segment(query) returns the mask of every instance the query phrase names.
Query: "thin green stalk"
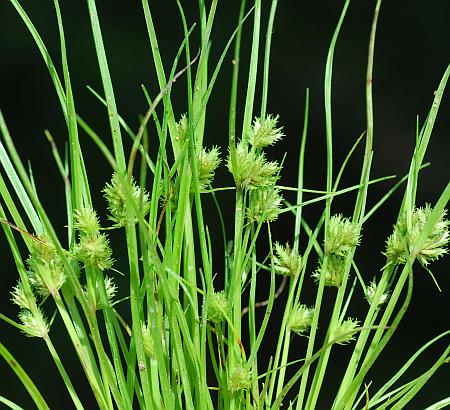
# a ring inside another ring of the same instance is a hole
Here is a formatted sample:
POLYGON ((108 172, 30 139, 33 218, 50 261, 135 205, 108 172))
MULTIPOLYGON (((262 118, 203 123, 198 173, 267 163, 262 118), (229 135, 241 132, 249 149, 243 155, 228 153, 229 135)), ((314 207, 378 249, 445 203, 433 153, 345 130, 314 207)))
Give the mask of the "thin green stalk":
POLYGON ((78 396, 64 367, 50 339, 47 334, 44 340, 55 363, 58 369, 71 398, 77 410, 83 410, 84 408, 78 396))
MULTIPOLYGON (((337 25, 332 38, 328 53, 325 74, 324 87, 325 109, 326 136, 327 156, 327 180, 326 189, 331 193, 333 181, 333 159, 332 136, 332 122, 331 93, 332 73, 334 52, 339 33, 349 5, 350 0, 346 0, 344 5, 337 25)), ((312 320, 311 329, 305 360, 308 361, 312 354, 314 346, 324 288, 324 275, 321 275, 317 291, 313 321, 312 320)), ((308 378, 309 368, 307 368, 303 374, 299 391, 299 397, 297 401, 296 409, 299 410, 302 408, 308 378)), ((332 197, 326 198, 325 211, 325 235, 327 235, 328 229, 328 222, 330 219, 332 197)), ((328 262, 326 255, 323 261, 323 270, 325 270, 328 262)))

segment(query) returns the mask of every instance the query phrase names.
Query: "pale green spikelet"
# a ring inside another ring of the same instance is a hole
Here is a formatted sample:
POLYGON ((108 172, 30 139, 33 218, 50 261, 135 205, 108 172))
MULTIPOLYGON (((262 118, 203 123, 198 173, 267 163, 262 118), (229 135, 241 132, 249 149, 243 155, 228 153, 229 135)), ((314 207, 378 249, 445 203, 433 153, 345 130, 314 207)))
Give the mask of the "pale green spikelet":
POLYGON ((394 227, 394 231, 388 239, 385 254, 389 262, 396 264, 404 264, 410 256, 410 252, 414 252, 418 260, 423 266, 427 266, 429 263, 438 259, 448 252, 447 246, 450 240, 449 229, 450 221, 446 218, 446 210, 444 210, 433 226, 423 243, 419 246, 418 242, 423 230, 427 224, 433 210, 429 204, 426 204, 424 208, 417 208, 412 212, 410 229, 408 229, 406 214, 402 215, 394 227))
POLYGON ((62 260, 57 253, 53 243, 50 242, 46 236, 41 236, 39 240, 34 242, 29 258, 27 260, 29 281, 38 294, 44 297, 54 294, 61 288, 65 281, 66 277, 62 260))
POLYGON ((219 323, 225 320, 225 315, 227 315, 229 310, 229 302, 225 292, 223 290, 218 292, 213 292, 207 295, 205 308, 206 316, 208 320, 214 323, 219 323))
MULTIPOLYGON (((371 306, 374 302, 374 298, 377 290, 377 286, 378 286, 375 281, 376 280, 372 280, 369 286, 366 287, 365 292, 365 297, 369 304, 371 306)), ((385 303, 386 303, 389 298, 389 292, 384 292, 386 293, 382 293, 378 302, 377 307, 378 308, 385 303)))
POLYGON ((107 237, 104 234, 98 233, 90 236, 81 236, 78 243, 74 246, 73 253, 78 260, 86 265, 98 268, 98 269, 103 270, 111 268, 113 264, 112 253, 107 237))
POLYGON ((337 343, 342 345, 347 344, 355 339, 356 329, 359 325, 359 321, 357 319, 349 318, 344 320, 341 324, 337 326, 333 333, 333 339, 338 339, 337 343))
POLYGON ((249 151, 243 142, 238 142, 236 149, 236 163, 237 169, 233 170, 230 155, 228 158, 227 166, 230 172, 232 172, 237 186, 240 189, 250 189, 270 186, 275 184, 280 170, 279 164, 275 161, 267 161, 263 153, 257 153, 253 148, 249 151))
POLYGON ((44 315, 41 310, 37 310, 36 314, 33 314, 31 310, 23 309, 19 314, 19 318, 22 323, 24 327, 23 331, 26 336, 31 337, 39 337, 43 338, 47 337, 49 330, 49 326, 47 321, 44 315))
POLYGON ((269 114, 263 121, 261 118, 255 118, 249 133, 249 137, 248 139, 250 144, 257 149, 261 149, 274 144, 281 139, 284 135, 282 132, 282 127, 277 128, 279 116, 273 116, 269 114))
POLYGON ((197 156, 197 166, 198 182, 200 191, 204 191, 211 183, 215 175, 215 171, 219 165, 221 161, 220 156, 220 152, 218 147, 213 146, 210 150, 203 148, 200 151, 197 156))
POLYGON ((238 365, 232 369, 229 376, 228 385, 229 391, 233 393, 239 391, 248 389, 251 385, 252 379, 252 374, 250 369, 241 365, 238 365))
POLYGON ((154 355, 154 343, 152 338, 151 331, 148 325, 149 324, 142 324, 141 328, 143 344, 145 354, 151 359, 154 355))
POLYGON ((90 207, 86 207, 76 210, 74 215, 75 221, 75 227, 78 231, 80 235, 91 235, 95 234, 100 231, 100 226, 98 218, 95 211, 90 207))
POLYGON ((149 194, 142 188, 137 185, 133 179, 129 183, 126 178, 122 181, 116 173, 114 173, 110 183, 107 183, 103 191, 105 199, 107 200, 109 213, 108 218, 114 222, 114 226, 119 227, 124 227, 129 220, 133 223, 138 222, 137 212, 141 212, 143 217, 149 212, 150 206, 149 194), (125 183, 129 184, 129 190, 126 190, 125 183))
POLYGON ((359 227, 348 218, 344 218, 341 214, 331 216, 328 227, 328 233, 325 239, 325 252, 330 255, 333 254, 338 256, 345 257, 347 253, 360 243, 359 227))
POLYGON ((11 301, 15 304, 21 308, 31 310, 32 302, 27 297, 24 290, 22 282, 19 280, 17 284, 13 289, 11 292, 11 301))
POLYGON ((268 187, 251 190, 250 192, 249 199, 249 206, 247 209, 247 215, 250 220, 256 222, 272 222, 276 220, 281 212, 281 205, 283 198, 280 192, 280 190, 274 187, 268 187))
POLYGON ((189 122, 187 117, 186 114, 182 114, 180 119, 175 125, 175 140, 180 142, 183 143, 187 140, 188 136, 189 128, 189 122))
MULTIPOLYGON (((109 307, 111 304, 117 291, 117 287, 115 284, 113 279, 107 276, 106 275, 104 279, 104 283, 106 294, 106 298, 109 307)), ((108 306, 102 303, 100 295, 99 283, 97 279, 95 286, 94 292, 95 296, 95 309, 100 310, 104 309, 108 306)), ((83 290, 86 295, 88 292, 88 285, 83 290)))
POLYGON ((278 273, 282 275, 294 277, 298 275, 302 268, 302 259, 298 251, 292 250, 287 242, 285 246, 283 246, 276 241, 275 246, 275 254, 273 259, 275 270, 278 273))
POLYGON ((308 331, 311 326, 314 314, 314 308, 310 308, 303 304, 297 304, 293 309, 290 316, 289 320, 288 325, 291 331, 299 335, 303 335, 308 331))
POLYGON ((345 271, 345 259, 333 255, 328 257, 328 261, 325 270, 323 266, 319 267, 312 275, 316 282, 320 282, 320 276, 323 275, 325 276, 324 282, 325 286, 336 287, 340 287, 341 283, 342 283, 345 271))

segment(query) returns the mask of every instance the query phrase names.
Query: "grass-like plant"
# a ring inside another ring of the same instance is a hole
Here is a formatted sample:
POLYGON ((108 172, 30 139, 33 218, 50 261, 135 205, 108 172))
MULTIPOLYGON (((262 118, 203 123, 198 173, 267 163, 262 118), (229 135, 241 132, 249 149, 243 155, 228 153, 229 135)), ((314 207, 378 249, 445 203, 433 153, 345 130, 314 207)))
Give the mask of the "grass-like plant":
MULTIPOLYGON (((64 28, 58 0, 53 0, 59 29, 62 72, 58 73, 44 42, 18 0, 10 1, 30 32, 48 68, 67 125, 68 151, 61 156, 51 135, 47 133, 64 186, 67 215, 67 237, 58 237, 51 219, 40 201, 39 188, 18 154, 4 118, 0 112, 0 160, 4 173, 0 174, 0 222, 17 269, 18 281, 11 293, 12 302, 19 306, 18 320, 0 314, 3 326, 12 325, 29 337, 42 338, 76 409, 84 409, 84 399, 71 381, 85 377, 99 409, 215 409, 268 408, 315 409, 322 394, 335 391, 331 409, 404 409, 439 367, 450 359, 450 343, 425 373, 405 383, 403 376, 421 354, 440 339, 450 337, 450 330, 434 338, 413 355, 397 373, 386 376, 385 384, 375 390, 370 386, 370 370, 388 344, 408 308, 413 290, 414 267, 419 264, 432 275, 428 264, 446 254, 450 228, 445 209, 450 197, 450 183, 432 204, 416 204, 419 176, 450 70, 445 71, 425 121, 417 127, 416 143, 409 171, 370 209, 365 205, 370 186, 387 178, 371 178, 373 130, 372 75, 376 28, 381 1, 377 0, 368 50, 366 93, 367 128, 339 169, 333 161, 331 86, 334 51, 350 0, 346 0, 329 47, 324 82, 326 125, 326 185, 322 191, 306 190, 304 180, 305 150, 307 146, 309 99, 306 91, 303 134, 298 152, 298 186, 282 186, 283 160, 270 161, 265 152, 284 138, 282 122, 268 107, 269 65, 277 1, 241 3, 235 25, 218 61, 210 60, 210 40, 219 0, 200 1, 197 27, 188 25, 181 3, 177 1, 184 37, 172 64, 162 61, 149 1, 141 2, 160 90, 153 98, 144 90, 149 105, 135 133, 118 112, 95 0, 86 0, 104 92, 94 95, 107 109, 113 149, 78 114, 72 91, 70 64, 67 58, 64 28), (364 239, 364 224, 400 188, 405 193, 392 234, 386 241, 386 262, 375 279, 359 272, 357 247, 364 239), (229 116, 228 141, 210 147, 204 139, 208 103, 224 61, 232 54, 233 62, 229 116), (111 176, 103 191, 109 214, 97 216, 79 136, 81 131, 91 138, 109 164, 111 176), (344 344, 351 354, 340 386, 324 385, 336 344, 344 344), (341 176, 358 143, 363 140, 365 145, 359 184, 347 187, 341 176), (53 337, 69 338, 85 376, 67 367, 53 344, 53 337), (122 273, 130 285, 125 299, 116 300, 114 257, 128 256, 128 270, 122 273), (282 245, 272 234, 271 226, 283 212, 292 217, 292 241, 282 245), (332 206, 335 197, 356 192, 353 214, 344 216, 332 206), (253 26, 248 68, 241 65, 241 33, 244 25, 253 26), (172 101, 175 81, 186 86, 185 114, 174 112, 172 101), (214 204, 222 222, 221 229, 210 229, 204 218, 204 203, 214 204), (303 218, 302 208, 314 203, 323 205, 321 218, 314 226, 303 218), (350 304, 356 288, 364 290, 368 309, 353 312, 350 304), (120 231, 125 252, 114 255, 107 234, 112 230, 120 231), (235 185, 227 187, 213 178, 218 167, 228 167, 235 185), (221 209, 234 206, 234 226, 225 226, 221 209), (331 316, 323 313, 324 292, 334 292, 331 316), (299 337, 307 337, 306 350, 293 352, 290 345, 299 337), (52 321, 62 321, 66 335, 52 335, 52 321), (315 282, 316 295, 305 296, 304 283, 315 282), (287 297, 280 302, 276 283, 286 285, 287 297), (295 191, 295 203, 283 199, 283 191, 295 191), (260 294, 261 282, 270 281, 268 296, 260 294), (199 36, 200 51, 191 49, 192 36, 199 36), (222 251, 225 264, 218 266, 213 257, 222 251), (158 146, 156 156, 149 155, 149 144, 158 146), (262 19, 262 7, 268 7, 268 21, 262 19), (245 105, 238 104, 238 93, 245 95, 245 105), (273 321, 273 309, 280 311, 279 321, 273 321), (246 89, 242 88, 239 77, 245 76, 246 89), (314 199, 304 200, 304 193, 312 194, 314 199)), ((39 390, 2 340, 0 353, 25 387, 38 409, 48 409, 47 393, 39 390)), ((10 409, 22 408, 1 395, 0 401, 10 409)), ((428 409, 439 409, 450 403, 446 397, 428 409)))

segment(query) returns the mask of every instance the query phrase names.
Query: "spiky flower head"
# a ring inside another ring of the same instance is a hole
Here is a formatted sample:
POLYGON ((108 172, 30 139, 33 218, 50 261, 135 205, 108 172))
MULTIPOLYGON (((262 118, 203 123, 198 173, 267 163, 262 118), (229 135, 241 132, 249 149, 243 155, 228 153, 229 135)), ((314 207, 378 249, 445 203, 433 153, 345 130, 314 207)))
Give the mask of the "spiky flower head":
POLYGON ((229 391, 233 393, 239 391, 248 389, 251 385, 252 379, 252 375, 251 370, 246 367, 241 365, 238 365, 232 369, 229 376, 228 385, 229 391))
POLYGON ((341 323, 341 324, 336 327, 333 333, 333 339, 338 339, 337 343, 342 345, 347 344, 355 339, 355 335, 357 331, 356 329, 360 322, 356 319, 348 318, 341 323))
POLYGON ((225 292, 223 291, 209 293, 206 298, 206 304, 205 308, 206 314, 208 320, 214 323, 219 323, 225 320, 225 315, 228 314, 229 308, 229 302, 225 292))
POLYGON ((284 135, 282 131, 282 127, 277 128, 277 124, 279 119, 279 115, 275 116, 268 114, 265 119, 255 118, 249 133, 249 142, 254 148, 259 149, 275 144, 278 140, 282 139, 284 135))
POLYGON ((408 226, 406 214, 402 215, 394 227, 393 234, 388 238, 385 254, 389 262, 396 264, 404 264, 410 256, 410 252, 414 252, 418 260, 423 266, 427 266, 431 262, 438 259, 448 252, 447 246, 450 240, 449 229, 450 221, 446 218, 446 210, 443 211, 432 227, 422 244, 419 244, 419 239, 430 218, 433 210, 429 204, 426 204, 424 208, 417 208, 412 212, 410 228, 408 226))
POLYGON ((24 327, 23 331, 27 337, 39 337, 43 338, 47 336, 49 331, 49 326, 47 321, 44 315, 41 310, 37 310, 36 314, 33 314, 31 310, 23 309, 19 314, 19 318, 22 323, 24 327))
MULTIPOLYGON (((365 295, 367 302, 368 300, 369 305, 373 305, 375 295, 377 290, 377 285, 374 279, 373 281, 371 281, 370 285, 366 287, 365 291, 365 295)), ((385 303, 386 303, 389 298, 389 294, 390 293, 386 292, 381 295, 377 305, 377 308, 385 303)))
POLYGON ((75 227, 78 231, 80 235, 91 235, 95 234, 100 231, 100 226, 98 218, 95 211, 92 207, 84 207, 75 211, 74 215, 75 219, 75 227))
POLYGON ((86 265, 98 268, 98 269, 103 270, 111 268, 113 264, 112 253, 107 237, 104 234, 98 233, 90 236, 81 236, 78 244, 75 245, 73 251, 75 257, 86 265))
POLYGON ((182 114, 180 119, 175 125, 175 137, 176 141, 180 141, 182 143, 187 140, 188 136, 189 126, 189 122, 187 117, 186 114, 182 114))
POLYGON ((107 200, 109 213, 108 218, 113 221, 116 227, 124 227, 129 219, 134 223, 138 221, 137 212, 140 212, 144 216, 149 212, 150 208, 149 194, 142 188, 137 185, 133 179, 129 183, 126 178, 122 179, 114 172, 110 183, 107 183, 103 191, 105 199, 107 200), (128 188, 123 184, 129 184, 128 188))
POLYGON ((299 335, 303 335, 308 331, 311 326, 314 314, 314 308, 310 308, 303 304, 297 304, 292 311, 289 320, 288 325, 291 331, 299 335))
POLYGON ((342 214, 338 214, 331 217, 328 226, 328 233, 325 238, 325 250, 327 254, 331 254, 343 257, 345 257, 347 253, 360 243, 360 238, 359 227, 348 218, 344 218, 342 214))
MULTIPOLYGON (((106 297, 108 305, 111 306, 111 304, 117 291, 117 287, 115 284, 113 279, 105 275, 104 282, 106 297)), ((107 307, 102 301, 100 295, 101 289, 99 288, 100 284, 97 279, 95 286, 94 292, 95 298, 95 310, 101 310, 107 307)), ((84 289, 85 294, 89 293, 88 284, 84 289)))
POLYGON ((323 262, 321 262, 321 266, 312 275, 316 282, 319 283, 321 275, 324 275, 324 285, 332 287, 340 287, 341 283, 342 283, 345 271, 345 259, 337 256, 331 255, 328 259, 326 267, 323 266, 323 262))
POLYGON ((206 148, 202 148, 197 157, 197 164, 198 182, 200 190, 203 191, 210 185, 215 175, 215 171, 219 165, 221 161, 219 148, 214 146, 208 151, 206 148))
POLYGON ((284 246, 283 246, 277 242, 275 244, 275 254, 273 260, 276 272, 283 275, 293 277, 298 276, 302 268, 302 259, 299 253, 295 250, 291 250, 288 243, 284 246))
MULTIPOLYGON (((32 302, 27 297, 24 290, 22 282, 19 280, 17 284, 13 289, 11 292, 11 301, 18 306, 23 309, 26 309, 31 310, 32 302)), ((34 298, 34 295, 31 296, 34 298)))
POLYGON ((29 281, 32 286, 37 292, 41 296, 45 297, 55 293, 61 288, 64 283, 66 278, 63 263, 56 250, 53 244, 46 236, 41 236, 39 240, 34 242, 29 258, 27 260, 29 281))
POLYGON ((149 324, 142 324, 141 328, 143 343, 144 351, 146 355, 151 359, 154 355, 154 344, 153 339, 151 334, 151 330, 148 325, 149 324))
POLYGON ((234 171, 233 169, 230 156, 228 157, 227 166, 229 170, 233 174, 236 184, 239 189, 249 189, 265 187, 274 185, 277 179, 280 168, 276 161, 267 161, 263 153, 257 153, 254 149, 248 150, 242 141, 237 144, 236 151, 236 168, 234 171))
POLYGON ((272 222, 276 220, 281 212, 281 205, 283 198, 280 192, 280 190, 274 187, 268 187, 264 188, 261 188, 250 191, 249 206, 247 209, 247 215, 250 220, 256 222, 272 222))

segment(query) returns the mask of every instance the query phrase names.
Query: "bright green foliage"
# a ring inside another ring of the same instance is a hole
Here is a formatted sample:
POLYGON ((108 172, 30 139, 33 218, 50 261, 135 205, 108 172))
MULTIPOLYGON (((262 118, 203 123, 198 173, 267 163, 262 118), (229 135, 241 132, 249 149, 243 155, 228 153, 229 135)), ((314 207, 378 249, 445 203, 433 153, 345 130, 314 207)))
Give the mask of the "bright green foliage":
MULTIPOLYGON (((20 158, 0 110, 0 222, 19 275, 10 300, 19 307, 18 322, 0 313, 1 325, 11 325, 31 337, 40 337, 60 375, 74 409, 83 410, 85 396, 70 381, 84 377, 98 409, 175 409, 198 410, 278 409, 313 410, 321 407, 324 393, 333 410, 404 408, 450 356, 450 344, 421 376, 403 382, 403 376, 422 352, 439 340, 450 336, 450 330, 439 335, 418 350, 395 375, 386 377, 386 385, 365 383, 372 378, 371 368, 388 345, 412 301, 414 277, 425 266, 447 253, 450 226, 445 209, 450 199, 450 183, 430 206, 416 207, 419 176, 450 71, 445 71, 424 124, 418 124, 414 154, 408 174, 368 209, 375 197, 369 187, 391 177, 372 178, 371 163, 380 159, 374 152, 374 121, 372 96, 375 36, 381 0, 377 0, 370 35, 365 86, 367 115, 364 154, 357 184, 350 187, 346 178, 349 159, 356 152, 356 142, 338 170, 333 137, 332 93, 334 56, 339 35, 350 1, 345 1, 330 43, 324 74, 325 144, 322 157, 308 158, 309 90, 306 94, 303 130, 294 130, 300 152, 270 153, 266 151, 285 137, 277 114, 270 114, 271 40, 278 32, 274 25, 278 1, 242 1, 237 21, 218 22, 230 31, 230 39, 217 54, 216 21, 222 18, 223 1, 193 2, 199 13, 183 13, 189 2, 177 1, 182 35, 174 61, 164 61, 156 31, 151 1, 142 0, 143 14, 156 76, 138 79, 151 84, 157 95, 143 89, 149 108, 134 131, 119 111, 106 51, 115 44, 104 44, 96 0, 86 0, 90 22, 97 61, 103 89, 92 93, 106 107, 112 145, 95 133, 96 121, 88 125, 78 114, 86 111, 75 101, 70 79, 80 74, 71 68, 64 27, 58 0, 53 1, 61 45, 55 58, 18 0, 9 1, 31 33, 49 71, 67 126, 67 153, 62 157, 50 133, 46 132, 63 184, 67 221, 54 226, 37 193, 41 191, 20 158), (400 189, 404 189, 398 220, 386 245, 387 262, 375 280, 358 264, 376 259, 369 249, 360 250, 361 234, 372 235, 366 221, 400 189), (100 193, 93 190, 91 164, 85 164, 85 135, 89 135, 107 161, 112 177, 103 190, 111 225, 103 229, 93 205, 100 193), (63 342, 72 347, 80 366, 60 358, 52 341, 62 335, 48 331, 53 320, 64 327, 63 342), (339 385, 333 384, 336 343, 345 345, 348 359, 339 385), (228 113, 228 127, 211 121, 209 98, 218 98, 228 113), (326 171, 326 184, 309 189, 309 161, 317 161, 326 171), (218 94, 215 86, 227 61, 233 61, 229 96, 218 94), (353 192, 351 218, 336 213, 337 196, 353 192), (279 180, 298 157, 298 174, 294 186, 284 186, 279 180), (221 163, 220 152, 229 152, 226 164, 234 179, 214 180, 221 163), (106 230, 111 231, 121 281, 105 274, 115 263, 106 230), (206 141, 212 135, 219 137, 228 132, 227 140, 206 141), (186 111, 176 122, 174 109, 186 111), (355 303, 354 299, 365 297, 370 304, 355 303), (282 246, 280 232, 290 240, 282 246), (223 285, 223 291, 214 291, 214 284, 223 285), (65 235, 59 238, 63 224, 65 235)), ((0 353, 25 386, 38 410, 50 408, 26 373, 3 346, 9 341, 1 326, 0 353)), ((296 76, 284 81, 290 87, 296 76)))

